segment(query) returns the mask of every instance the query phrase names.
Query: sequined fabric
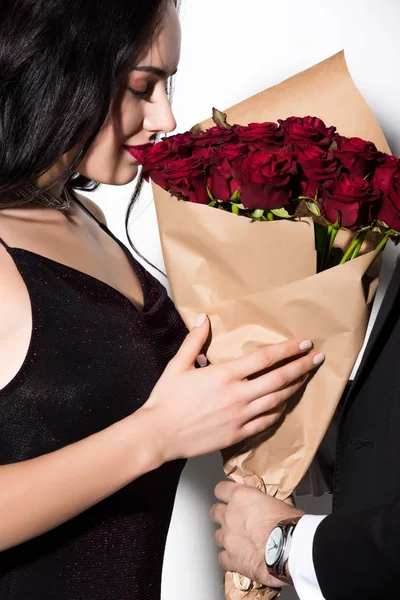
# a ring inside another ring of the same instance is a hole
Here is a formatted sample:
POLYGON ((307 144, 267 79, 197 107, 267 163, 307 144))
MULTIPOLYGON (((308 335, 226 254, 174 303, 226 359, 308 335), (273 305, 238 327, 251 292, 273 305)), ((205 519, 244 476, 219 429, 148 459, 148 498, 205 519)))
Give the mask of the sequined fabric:
MULTIPOLYGON (((30 459, 58 449, 90 435, 133 413, 145 402, 166 365, 175 354, 187 331, 162 285, 146 271, 104 225, 100 224, 121 246, 128 255, 141 281, 145 303, 143 314, 123 294, 96 278, 29 251, 4 245, 16 264, 30 294, 33 328, 29 349, 20 371, 0 392, 0 464, 7 464, 30 459)), ((158 600, 160 596, 161 573, 165 543, 178 482, 184 461, 175 461, 145 475, 74 519, 44 535, 2 553, 0 563, 0 600, 158 600)), ((25 508, 29 512, 29 497, 25 508)))

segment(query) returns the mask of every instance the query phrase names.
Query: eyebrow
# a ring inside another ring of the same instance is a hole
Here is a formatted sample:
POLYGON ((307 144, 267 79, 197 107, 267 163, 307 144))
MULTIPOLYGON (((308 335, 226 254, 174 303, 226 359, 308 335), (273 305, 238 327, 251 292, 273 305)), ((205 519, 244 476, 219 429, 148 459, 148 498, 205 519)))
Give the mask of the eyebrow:
POLYGON ((146 72, 151 73, 161 78, 168 78, 175 75, 177 73, 177 69, 170 75, 164 70, 160 68, 152 66, 138 66, 133 69, 135 71, 146 72))

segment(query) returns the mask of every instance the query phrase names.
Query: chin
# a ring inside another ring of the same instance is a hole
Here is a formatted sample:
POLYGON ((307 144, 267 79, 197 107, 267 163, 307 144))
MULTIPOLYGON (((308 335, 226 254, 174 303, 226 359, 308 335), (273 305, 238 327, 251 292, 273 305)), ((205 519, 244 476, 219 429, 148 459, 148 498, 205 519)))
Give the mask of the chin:
POLYGON ((110 174, 105 174, 104 171, 102 175, 95 173, 80 173, 98 183, 108 185, 119 186, 123 186, 128 184, 134 181, 137 177, 139 168, 135 165, 128 168, 118 170, 118 172, 110 174))

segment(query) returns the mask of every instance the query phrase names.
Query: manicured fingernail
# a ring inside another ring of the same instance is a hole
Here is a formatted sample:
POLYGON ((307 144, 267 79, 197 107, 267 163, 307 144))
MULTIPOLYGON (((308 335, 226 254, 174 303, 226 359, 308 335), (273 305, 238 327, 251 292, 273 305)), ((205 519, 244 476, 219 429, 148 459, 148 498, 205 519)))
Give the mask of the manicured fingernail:
POLYGON ((197 357, 197 362, 201 368, 206 367, 208 363, 206 356, 203 354, 202 354, 197 357))
POLYGON ((199 315, 194 324, 194 327, 199 327, 204 324, 204 323, 206 320, 206 314, 203 313, 199 315))
POLYGON ((312 341, 308 340, 304 340, 306 341, 302 341, 299 346, 301 351, 305 351, 310 349, 314 346, 313 345, 312 341))
POLYGON ((320 366, 325 360, 325 356, 323 353, 319 353, 314 357, 313 362, 315 366, 320 366))

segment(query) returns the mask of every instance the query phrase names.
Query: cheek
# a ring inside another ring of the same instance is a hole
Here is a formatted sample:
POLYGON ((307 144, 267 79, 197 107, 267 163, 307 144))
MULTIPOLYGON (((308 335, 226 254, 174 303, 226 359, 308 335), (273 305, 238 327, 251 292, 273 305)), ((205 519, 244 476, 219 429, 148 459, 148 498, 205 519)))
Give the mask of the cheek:
POLYGON ((123 98, 118 111, 114 116, 114 123, 115 133, 119 135, 122 139, 122 144, 129 138, 141 131, 143 124, 144 115, 143 112, 143 103, 137 102, 130 92, 128 91, 123 98))
POLYGON ((123 147, 128 140, 142 129, 143 118, 137 102, 126 93, 117 108, 113 110, 84 158, 77 169, 79 173, 97 182, 115 185, 123 185, 133 180, 137 176, 138 168, 132 164, 132 159, 123 147))
POLYGON ((132 163, 132 159, 123 147, 124 139, 112 124, 107 124, 99 134, 93 143, 82 162, 78 166, 77 171, 88 178, 97 182, 112 185, 124 185, 132 181, 136 176, 138 171, 138 167, 132 163))

